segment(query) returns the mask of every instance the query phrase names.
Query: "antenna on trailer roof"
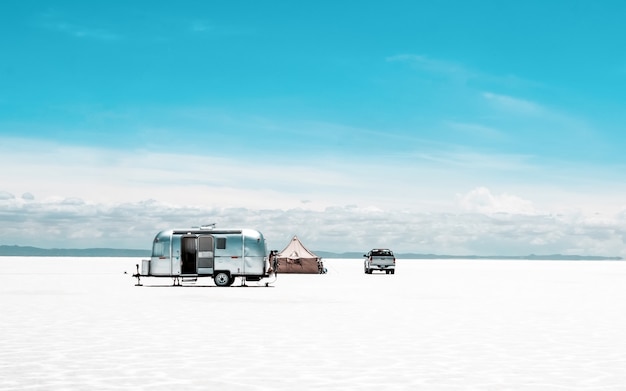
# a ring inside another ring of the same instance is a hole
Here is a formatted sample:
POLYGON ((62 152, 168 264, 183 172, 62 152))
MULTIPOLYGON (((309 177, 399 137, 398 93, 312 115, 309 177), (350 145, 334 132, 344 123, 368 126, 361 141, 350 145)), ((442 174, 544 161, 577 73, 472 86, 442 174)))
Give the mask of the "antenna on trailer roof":
POLYGON ((204 224, 200 226, 200 229, 214 229, 216 225, 216 223, 211 223, 209 224, 204 224))

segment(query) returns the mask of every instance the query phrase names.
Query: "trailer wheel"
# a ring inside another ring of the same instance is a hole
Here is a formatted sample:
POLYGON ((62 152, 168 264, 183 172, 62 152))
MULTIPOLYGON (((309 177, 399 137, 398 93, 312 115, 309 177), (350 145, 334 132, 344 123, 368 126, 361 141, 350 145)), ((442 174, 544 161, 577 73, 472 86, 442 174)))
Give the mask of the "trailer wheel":
POLYGON ((227 287, 231 285, 234 280, 235 279, 231 280, 231 278, 227 272, 218 272, 218 273, 214 275, 214 281, 216 285, 216 286, 223 287, 227 287))

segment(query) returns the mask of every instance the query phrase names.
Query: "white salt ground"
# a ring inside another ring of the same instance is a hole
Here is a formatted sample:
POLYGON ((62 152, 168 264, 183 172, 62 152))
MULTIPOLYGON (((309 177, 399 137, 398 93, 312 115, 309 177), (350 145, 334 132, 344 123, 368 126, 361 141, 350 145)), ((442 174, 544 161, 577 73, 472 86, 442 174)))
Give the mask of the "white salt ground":
POLYGON ((398 260, 396 275, 364 275, 361 260, 325 259, 328 275, 280 275, 273 288, 261 286, 218 288, 207 278, 195 286, 171 287, 169 279, 142 279, 144 287, 136 287, 132 275, 140 258, 66 258, 0 257, 0 390, 426 390, 626 390, 626 262, 426 260, 398 260))

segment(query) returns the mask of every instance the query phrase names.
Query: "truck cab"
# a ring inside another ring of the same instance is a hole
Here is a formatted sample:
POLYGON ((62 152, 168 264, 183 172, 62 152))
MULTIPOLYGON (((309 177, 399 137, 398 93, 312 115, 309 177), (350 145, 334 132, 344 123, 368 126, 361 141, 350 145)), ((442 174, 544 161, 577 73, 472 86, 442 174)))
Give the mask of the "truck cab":
POLYGON ((364 264, 364 270, 365 274, 372 274, 373 270, 383 271, 387 274, 394 274, 395 272, 396 259, 392 251, 388 249, 373 249, 364 255, 365 259, 364 264))

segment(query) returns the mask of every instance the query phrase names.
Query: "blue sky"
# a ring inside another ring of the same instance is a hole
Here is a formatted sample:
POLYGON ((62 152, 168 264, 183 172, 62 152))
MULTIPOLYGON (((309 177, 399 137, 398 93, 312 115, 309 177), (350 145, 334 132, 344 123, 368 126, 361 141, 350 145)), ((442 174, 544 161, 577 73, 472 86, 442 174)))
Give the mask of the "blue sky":
POLYGON ((74 1, 3 2, 0 6, 0 141, 0 243, 48 247, 114 247, 149 248, 152 236, 161 229, 215 222, 221 227, 244 226, 264 231, 271 248, 282 249, 295 233, 312 249, 343 252, 382 246, 401 251, 450 254, 541 254, 564 253, 626 256, 625 137, 626 54, 621 51, 626 3, 616 1, 436 2, 392 1, 218 2, 182 1, 163 5, 145 1, 83 3, 74 1))

